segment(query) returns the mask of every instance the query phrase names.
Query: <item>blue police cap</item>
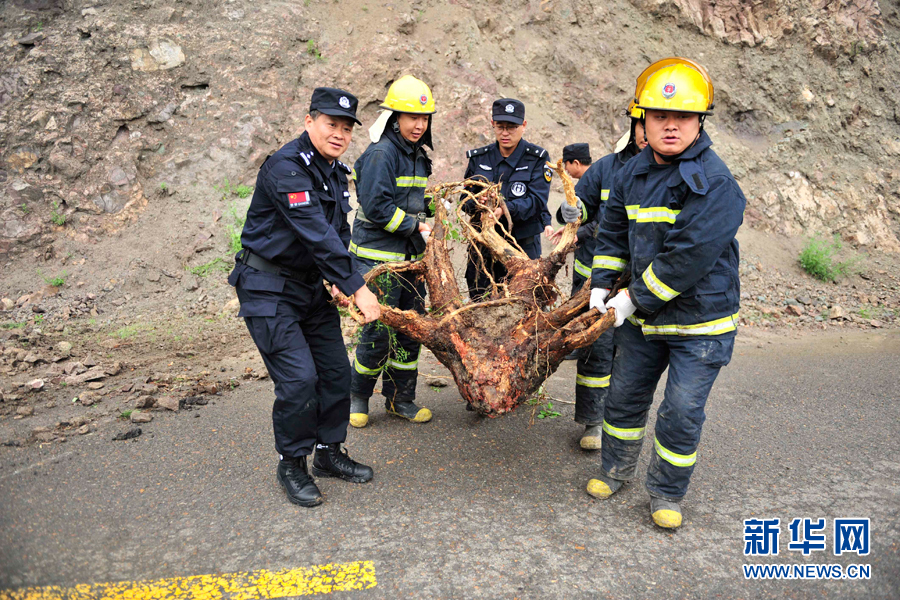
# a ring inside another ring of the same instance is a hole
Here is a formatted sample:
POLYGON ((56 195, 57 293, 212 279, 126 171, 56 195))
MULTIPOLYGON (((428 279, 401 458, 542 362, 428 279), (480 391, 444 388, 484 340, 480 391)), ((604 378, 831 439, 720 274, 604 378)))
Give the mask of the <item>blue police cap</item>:
POLYGON ((508 122, 520 125, 523 124, 525 117, 525 108, 523 103, 519 100, 508 98, 502 98, 493 102, 492 109, 492 120, 496 122, 508 122))
POLYGON ((575 143, 564 147, 562 155, 563 162, 569 162, 574 160, 578 160, 583 164, 589 163, 591 159, 588 143, 575 143))
POLYGON ((361 126, 361 123, 356 116, 356 112, 358 105, 358 99, 352 94, 348 92, 337 88, 319 87, 314 90, 312 95, 310 107, 310 112, 315 110, 327 115, 344 117, 351 119, 361 126))

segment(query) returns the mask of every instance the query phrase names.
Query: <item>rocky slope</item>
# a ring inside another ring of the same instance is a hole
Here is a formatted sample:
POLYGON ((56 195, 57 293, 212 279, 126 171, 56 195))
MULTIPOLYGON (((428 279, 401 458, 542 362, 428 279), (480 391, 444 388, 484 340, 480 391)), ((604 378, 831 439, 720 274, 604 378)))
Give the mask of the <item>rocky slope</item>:
MULTIPOLYGON (((149 201, 172 201, 155 195, 161 185, 173 190, 251 178, 265 156, 299 131, 311 88, 326 83, 347 87, 361 98, 363 121, 371 123, 387 84, 402 73, 414 73, 431 83, 440 108, 435 120, 437 179, 459 176, 465 148, 487 142, 489 104, 498 95, 515 95, 528 103, 528 136, 558 156, 563 145, 576 140, 591 141, 596 155, 609 150, 625 124, 621 114, 637 75, 650 60, 677 53, 705 63, 717 84, 716 116, 709 123, 717 147, 737 175, 749 199, 748 224, 794 237, 805 232, 837 233, 860 248, 900 251, 900 127, 897 98, 900 21, 896 4, 864 0, 731 0, 723 3, 700 0, 437 2, 187 0, 182 2, 99 0, 15 0, 0 8, 3 36, 0 76, 0 255, 13 257, 27 248, 46 247, 63 236, 84 243, 137 217, 149 201)), ((361 129, 349 154, 352 160, 364 148, 367 137, 361 129)))

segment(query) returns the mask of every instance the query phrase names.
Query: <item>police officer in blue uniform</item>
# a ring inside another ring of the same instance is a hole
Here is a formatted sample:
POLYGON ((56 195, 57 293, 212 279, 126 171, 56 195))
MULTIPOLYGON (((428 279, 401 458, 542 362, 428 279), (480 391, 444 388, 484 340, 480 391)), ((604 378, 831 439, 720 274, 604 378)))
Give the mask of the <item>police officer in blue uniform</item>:
MULTIPOLYGON (((431 121, 436 106, 430 88, 420 80, 408 74, 392 83, 381 107, 385 109, 370 131, 371 143, 355 164, 356 188, 359 202, 350 249, 356 256, 360 272, 365 273, 383 262, 421 260, 432 225, 425 220, 435 213, 424 196, 432 164, 424 147, 431 147, 431 121)), ((369 400, 380 376, 386 412, 412 423, 426 423, 433 417, 430 409, 415 404, 420 344, 402 333, 394 331, 380 323, 364 326, 356 352, 352 373, 350 425, 364 428, 369 422, 369 400)), ((370 282, 385 303, 401 310, 413 310, 425 314, 425 278, 394 272, 370 282)))
POLYGON ((377 298, 368 290, 348 250, 350 231, 346 216, 350 209, 347 177, 351 170, 338 160, 351 142, 358 101, 352 94, 336 88, 317 88, 312 95, 309 113, 305 118, 305 132, 269 157, 261 167, 241 237, 242 248, 228 282, 235 287, 240 303, 240 312, 274 382, 275 398, 272 414, 276 448, 280 457, 276 475, 292 503, 308 507, 322 504, 323 498, 307 467, 306 457, 316 450, 312 473, 321 477, 335 477, 361 484, 372 479, 373 469, 352 460, 340 445, 345 441, 350 407, 350 366, 342 338, 339 315, 322 280, 332 283, 332 291, 352 296, 367 323, 381 316, 377 298))
MULTIPOLYGON (((464 178, 482 178, 493 183, 502 183, 501 191, 513 222, 511 234, 530 259, 535 259, 541 256, 540 232, 552 235, 550 212, 547 207, 552 171, 546 164, 550 159, 546 150, 523 139, 526 124, 524 103, 516 99, 500 98, 492 104, 492 125, 497 141, 492 144, 467 151, 468 164, 464 178)), ((470 298, 478 300, 490 292, 490 280, 482 270, 475 252, 470 249, 466 275, 470 298)), ((494 261, 489 252, 485 250, 481 252, 486 267, 497 282, 508 274, 500 261, 494 261)), ((471 214, 474 209, 470 200, 463 208, 471 214)), ((495 216, 500 219, 501 209, 496 209, 495 216)))
MULTIPOLYGON (((575 208, 563 203, 557 213, 557 221, 575 222, 581 217, 581 224, 578 231, 578 245, 576 249, 572 291, 574 295, 590 277, 595 246, 594 239, 612 188, 614 175, 645 146, 643 127, 639 121, 644 112, 630 105, 628 112, 631 123, 630 129, 617 144, 615 152, 607 155, 590 165, 583 173, 575 187, 575 193, 579 200, 575 208)), ((579 442, 581 448, 587 450, 601 449, 604 403, 608 392, 613 358, 613 330, 607 330, 590 346, 577 350, 576 400, 574 421, 586 426, 579 442)), ((584 160, 590 161, 587 144, 574 144, 565 148, 563 154, 567 172, 577 172, 584 160)))
POLYGON ((646 480, 652 520, 662 528, 678 528, 682 523, 680 503, 686 493, 696 463, 707 398, 721 368, 731 360, 739 310, 739 249, 735 236, 741 224, 746 200, 731 172, 712 149, 712 142, 702 126, 713 105, 713 86, 704 67, 681 57, 654 62, 638 80, 637 107, 645 111, 644 127, 649 146, 618 171, 598 232, 592 275, 591 308, 616 310, 615 352, 610 387, 604 410, 600 476, 587 484, 588 494, 607 499, 634 477, 645 432, 646 421, 658 381, 668 366, 665 394, 658 411, 652 453, 646 480), (608 291, 629 261, 633 283, 604 304, 608 291))

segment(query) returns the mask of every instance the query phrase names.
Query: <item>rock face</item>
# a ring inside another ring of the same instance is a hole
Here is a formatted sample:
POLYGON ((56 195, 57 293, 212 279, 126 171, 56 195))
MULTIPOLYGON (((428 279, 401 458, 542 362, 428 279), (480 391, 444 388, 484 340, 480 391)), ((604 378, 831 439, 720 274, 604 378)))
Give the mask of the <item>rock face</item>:
POLYGON ((661 16, 675 13, 706 34, 736 45, 771 47, 799 32, 815 50, 834 57, 839 53, 851 51, 854 44, 878 44, 883 38, 884 30, 879 3, 875 0, 851 0, 816 2, 797 0, 726 0, 717 2, 704 0, 631 0, 636 7, 661 16))
MULTIPOLYGON (((482 2, 402 1, 377 12, 316 2, 250 8, 239 3, 109 1, 60 11, 61 3, 0 3, 0 150, 0 260, 46 244, 45 236, 73 235, 72 225, 56 226, 47 217, 52 202, 86 240, 136 220, 161 182, 182 189, 250 179, 266 156, 300 132, 312 89, 320 84, 343 87, 358 95, 365 127, 375 120, 388 83, 410 72, 430 83, 436 98, 434 180, 459 180, 465 165, 464 150, 492 141, 488 112, 493 99, 509 94, 527 103, 527 139, 547 148, 553 159, 572 141, 588 141, 596 158, 607 153, 628 125, 622 114, 638 74, 651 61, 684 47, 709 70, 716 86, 716 108, 707 125, 717 150, 735 174, 748 198, 747 219, 753 226, 787 235, 833 233, 863 248, 900 251, 900 102, 898 5, 874 0, 611 0, 607 2, 488 0, 482 2)), ((365 128, 359 128, 344 159, 351 165, 368 144, 365 128)), ((156 200, 178 203, 181 194, 156 200)))

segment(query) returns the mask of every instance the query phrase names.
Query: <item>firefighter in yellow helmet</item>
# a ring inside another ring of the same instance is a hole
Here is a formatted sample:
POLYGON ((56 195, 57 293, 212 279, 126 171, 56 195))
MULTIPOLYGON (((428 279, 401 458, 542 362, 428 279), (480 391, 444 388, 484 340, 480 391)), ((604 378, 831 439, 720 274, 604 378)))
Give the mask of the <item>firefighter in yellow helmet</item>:
POLYGON ((616 310, 615 357, 604 411, 600 474, 588 483, 587 492, 594 497, 608 498, 635 476, 649 410, 658 381, 668 366, 665 394, 658 411, 646 481, 652 519, 659 527, 676 528, 683 524, 680 503, 686 493, 697 458, 707 399, 721 367, 730 362, 736 333, 739 305, 738 245, 735 236, 741 223, 746 199, 731 173, 714 151, 702 124, 714 105, 714 89, 706 69, 690 60, 674 57, 652 64, 638 78, 635 106, 645 112, 643 123, 648 146, 618 172, 598 230, 592 273, 591 307, 616 310), (627 265, 631 272, 631 285, 606 302, 609 291, 627 265))
MULTIPOLYGON (((427 180, 432 171, 432 163, 425 150, 432 147, 431 124, 435 103, 431 90, 423 81, 408 75, 392 83, 381 106, 384 111, 369 130, 371 143, 355 164, 355 179, 359 206, 354 223, 350 252, 356 255, 360 273, 365 274, 380 263, 394 261, 417 261, 423 257, 431 225, 425 219, 433 216, 433 210, 425 196, 427 180)), ((363 328, 352 369, 350 423, 355 427, 365 427, 369 421, 368 402, 378 379, 382 376, 382 392, 388 413, 414 423, 423 423, 432 420, 431 410, 416 406, 415 399, 420 344, 380 323, 370 323, 363 328)), ((384 303, 402 310, 414 310, 424 314, 425 282, 420 278, 399 273, 382 278, 369 285, 384 303)))

